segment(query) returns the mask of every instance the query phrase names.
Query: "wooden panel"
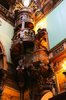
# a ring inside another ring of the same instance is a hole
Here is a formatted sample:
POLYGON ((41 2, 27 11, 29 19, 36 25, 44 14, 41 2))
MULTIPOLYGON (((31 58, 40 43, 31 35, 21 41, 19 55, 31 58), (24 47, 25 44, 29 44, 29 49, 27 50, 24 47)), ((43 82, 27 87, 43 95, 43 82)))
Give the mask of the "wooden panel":
POLYGON ((2 100, 20 100, 19 95, 20 97, 19 91, 16 90, 10 87, 6 86, 4 86, 4 90, 2 96, 2 100))

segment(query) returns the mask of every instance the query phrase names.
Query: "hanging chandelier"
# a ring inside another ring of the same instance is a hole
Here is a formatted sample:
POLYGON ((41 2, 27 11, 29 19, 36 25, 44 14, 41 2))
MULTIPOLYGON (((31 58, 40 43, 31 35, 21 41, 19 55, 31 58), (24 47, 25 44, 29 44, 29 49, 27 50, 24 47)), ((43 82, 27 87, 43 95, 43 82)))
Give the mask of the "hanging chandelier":
POLYGON ((22 4, 26 7, 28 7, 30 5, 31 1, 31 0, 26 1, 28 0, 22 0, 22 4))

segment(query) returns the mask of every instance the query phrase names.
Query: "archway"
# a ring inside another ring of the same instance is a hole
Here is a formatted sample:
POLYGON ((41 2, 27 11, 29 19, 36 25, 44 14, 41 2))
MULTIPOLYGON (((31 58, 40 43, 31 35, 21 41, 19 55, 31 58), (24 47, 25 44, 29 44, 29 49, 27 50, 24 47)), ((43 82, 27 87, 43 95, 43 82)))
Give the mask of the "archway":
POLYGON ((7 59, 6 55, 5 50, 0 40, 0 68, 3 68, 1 69, 7 70, 7 66, 8 68, 7 63, 7 59))
POLYGON ((48 100, 53 97, 53 93, 49 90, 47 90, 45 94, 42 96, 41 100, 48 100))

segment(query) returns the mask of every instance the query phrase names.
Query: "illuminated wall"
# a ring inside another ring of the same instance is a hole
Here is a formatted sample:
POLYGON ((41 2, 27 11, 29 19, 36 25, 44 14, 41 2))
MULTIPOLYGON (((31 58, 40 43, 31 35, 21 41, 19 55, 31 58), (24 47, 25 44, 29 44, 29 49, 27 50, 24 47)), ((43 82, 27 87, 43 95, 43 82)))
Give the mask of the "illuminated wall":
POLYGON ((66 10, 66 0, 62 0, 64 1, 53 11, 47 16, 47 28, 49 35, 50 48, 51 48, 57 44, 58 43, 65 38, 66 38, 66 15, 65 10, 66 12, 65 8, 66 10))
MULTIPOLYGON (((66 10, 66 0, 63 0, 61 4, 57 7, 49 14, 45 17, 47 18, 42 19, 37 25, 36 27, 39 28, 39 26, 42 28, 46 27, 48 32, 49 43, 50 47, 51 48, 55 46, 57 44, 62 40, 65 38, 66 38, 66 12, 65 14, 66 10)), ((36 29, 36 28, 35 27, 35 29, 36 29)))
POLYGON ((14 30, 13 31, 14 27, 1 18, 0 19, 1 23, 0 28, 0 40, 2 43, 4 47, 6 55, 7 55, 7 58, 8 62, 11 62, 10 53, 11 44, 11 40, 13 36, 14 30))

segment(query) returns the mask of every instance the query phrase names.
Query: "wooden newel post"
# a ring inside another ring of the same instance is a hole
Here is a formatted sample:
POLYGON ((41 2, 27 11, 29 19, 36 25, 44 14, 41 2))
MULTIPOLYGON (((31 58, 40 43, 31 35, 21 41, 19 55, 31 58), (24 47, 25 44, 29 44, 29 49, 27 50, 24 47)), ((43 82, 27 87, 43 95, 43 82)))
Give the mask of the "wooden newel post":
POLYGON ((20 100, 24 100, 24 90, 20 90, 20 100))
POLYGON ((19 82, 19 86, 20 94, 20 100, 24 100, 24 83, 23 82, 19 82))

